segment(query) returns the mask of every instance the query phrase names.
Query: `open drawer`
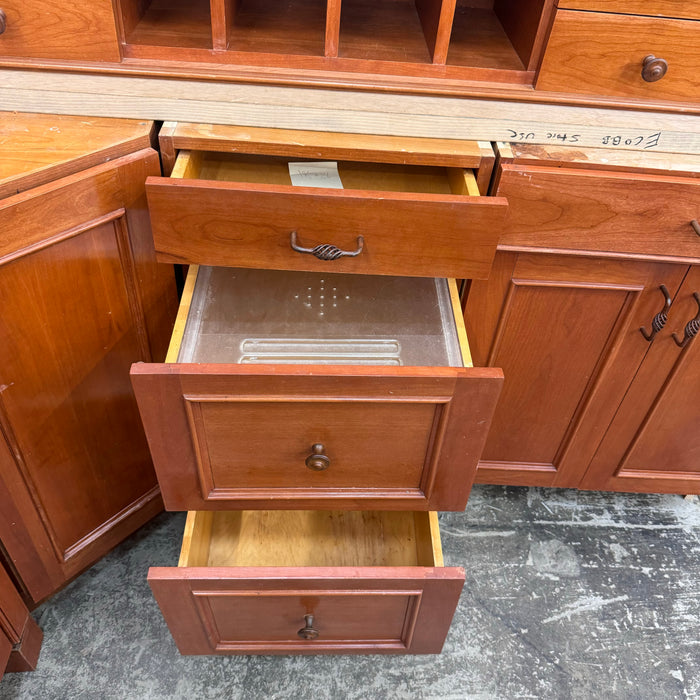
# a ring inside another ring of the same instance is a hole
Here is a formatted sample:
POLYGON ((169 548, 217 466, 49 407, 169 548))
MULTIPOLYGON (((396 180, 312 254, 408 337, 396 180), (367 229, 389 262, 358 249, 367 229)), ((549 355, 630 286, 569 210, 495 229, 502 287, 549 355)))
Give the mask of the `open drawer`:
POLYGON ((148 581, 181 654, 266 653, 440 653, 464 583, 463 568, 444 568, 436 512, 241 511, 237 512, 189 512, 178 567, 149 569, 148 581))
POLYGON ((455 282, 445 280, 191 267, 166 364, 133 364, 132 380, 166 507, 170 510, 278 508, 461 510, 465 507, 503 379, 500 369, 472 368, 455 282))
POLYGON ((170 178, 149 177, 146 186, 157 257, 163 262, 344 273, 465 278, 488 278, 507 207, 506 200, 480 196, 472 169, 366 162, 338 162, 338 173, 344 189, 314 186, 292 186, 288 161, 300 159, 269 156, 181 151, 170 178))

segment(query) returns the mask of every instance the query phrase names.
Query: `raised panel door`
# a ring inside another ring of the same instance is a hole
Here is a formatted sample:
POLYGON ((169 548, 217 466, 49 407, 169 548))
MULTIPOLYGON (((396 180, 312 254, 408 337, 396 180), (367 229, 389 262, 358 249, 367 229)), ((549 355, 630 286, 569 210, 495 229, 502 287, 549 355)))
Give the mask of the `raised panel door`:
POLYGON ((700 493, 700 349, 700 343, 693 337, 681 349, 672 335, 681 340, 685 339, 684 326, 700 313, 699 303, 693 294, 700 294, 700 267, 692 267, 676 296, 669 312, 667 326, 654 338, 648 353, 605 436, 581 485, 586 488, 629 491, 687 493, 700 493))
POLYGON ((0 498, 5 516, 0 519, 0 538, 29 596, 36 602, 51 593, 161 509, 162 503, 129 380, 130 363, 162 356, 176 300, 172 270, 157 264, 144 239, 148 233, 143 186, 146 174, 158 170, 157 155, 150 149, 0 201, 0 228, 9 232, 0 248, 0 429, 9 449, 0 453, 0 498))
POLYGON ((504 387, 477 472, 477 482, 572 487, 579 483, 606 428, 650 346, 637 329, 648 324, 664 301, 658 286, 664 284, 674 292, 680 285, 687 267, 646 262, 513 252, 498 254, 492 277, 486 282, 472 282, 464 312, 475 364, 502 367, 505 375, 504 387))

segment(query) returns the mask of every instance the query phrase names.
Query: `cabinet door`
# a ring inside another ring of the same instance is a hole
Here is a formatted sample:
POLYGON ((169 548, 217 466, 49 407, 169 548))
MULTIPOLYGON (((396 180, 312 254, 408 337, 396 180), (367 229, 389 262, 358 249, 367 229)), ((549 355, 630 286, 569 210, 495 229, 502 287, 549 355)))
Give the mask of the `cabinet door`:
POLYGON ((695 337, 681 349, 672 337, 684 339, 684 326, 700 312, 694 293, 700 294, 700 267, 693 267, 689 272, 673 302, 665 329, 657 335, 599 448, 582 483, 583 488, 630 491, 685 493, 700 493, 700 341, 695 337))
POLYGON ((506 379, 477 474, 477 482, 504 484, 577 487, 603 435, 649 347, 638 329, 647 325, 664 304, 659 285, 664 284, 673 294, 679 287, 687 268, 679 265, 538 253, 499 252, 489 281, 472 283, 464 312, 475 365, 502 366, 506 379))
POLYGON ((0 539, 29 596, 36 602, 58 588, 160 510, 162 503, 129 380, 130 363, 163 356, 176 303, 172 268, 156 265, 148 226, 143 183, 147 175, 158 171, 158 154, 148 149, 0 201, 0 367, 0 431, 5 440, 0 446, 0 539))

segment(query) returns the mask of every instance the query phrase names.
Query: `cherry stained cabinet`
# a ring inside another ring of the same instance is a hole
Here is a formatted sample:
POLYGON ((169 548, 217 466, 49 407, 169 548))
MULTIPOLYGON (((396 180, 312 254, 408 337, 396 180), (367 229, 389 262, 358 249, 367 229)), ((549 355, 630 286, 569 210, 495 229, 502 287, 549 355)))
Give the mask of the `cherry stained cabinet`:
POLYGON ((693 266, 672 301, 666 326, 654 339, 581 484, 585 488, 613 490, 697 493, 700 489, 700 344, 696 336, 700 315, 700 267, 693 266))
POLYGON ((663 283, 673 295, 679 288, 688 266, 663 263, 540 253, 498 252, 489 280, 472 282, 466 308, 466 322, 475 365, 502 367, 506 380, 476 475, 479 482, 548 486, 578 487, 603 433, 650 347, 638 329, 649 324, 664 302, 658 287, 663 283))
POLYGON ((161 498, 129 380, 131 362, 163 358, 175 311, 176 297, 172 269, 155 263, 144 193, 145 177, 159 172, 158 155, 148 147, 0 200, 0 437, 0 540, 26 596, 36 602, 48 596, 163 508, 161 498))
POLYGON ((700 492, 699 403, 700 375, 693 338, 681 350, 673 340, 700 311, 693 295, 700 290, 696 265, 700 260, 700 238, 696 231, 700 214, 700 184, 696 160, 644 152, 628 154, 563 146, 500 146, 494 191, 508 199, 510 219, 499 246, 489 280, 472 280, 464 309, 475 366, 499 366, 505 374, 504 386, 477 473, 477 482, 653 492, 700 492), (662 284, 672 300, 666 326, 650 341, 639 330, 651 331, 653 318, 666 307, 662 284))

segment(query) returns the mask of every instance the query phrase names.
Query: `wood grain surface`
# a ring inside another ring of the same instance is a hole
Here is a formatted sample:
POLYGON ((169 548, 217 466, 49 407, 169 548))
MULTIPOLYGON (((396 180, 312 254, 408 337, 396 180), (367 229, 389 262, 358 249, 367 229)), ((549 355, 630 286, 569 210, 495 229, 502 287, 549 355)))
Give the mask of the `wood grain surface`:
POLYGON ((9 112, 2 112, 0 116, 0 198, 23 191, 78 172, 84 169, 150 146, 152 123, 148 121, 107 119, 9 112))
POLYGON ((404 511, 262 511, 248 511, 190 512, 195 514, 192 542, 206 541, 195 550, 190 543, 188 556, 181 558, 181 566, 198 567, 247 566, 420 566, 437 567, 432 548, 433 536, 439 543, 439 530, 436 523, 432 528, 429 513, 404 511), (200 535, 200 528, 209 534, 200 535))
MULTIPOLYGON (((207 80, 195 80, 192 74, 176 74, 179 80, 140 76, 135 68, 126 71, 127 75, 86 75, 58 71, 40 72, 33 63, 31 71, 9 66, 0 72, 0 98, 5 108, 24 111, 83 114, 311 130, 509 142, 520 137, 531 143, 558 143, 565 135, 576 134, 579 147, 603 147, 605 139, 620 136, 618 149, 639 150, 637 139, 641 135, 643 146, 662 152, 700 153, 700 127, 693 106, 683 106, 684 114, 673 114, 661 103, 651 113, 643 100, 606 100, 606 107, 591 108, 591 99, 534 92, 519 93, 479 92, 480 100, 384 92, 361 92, 346 82, 341 89, 320 89, 279 85, 272 91, 265 83, 264 75, 251 75, 237 83, 228 83, 207 72, 207 80), (589 105, 585 108, 560 103, 568 99, 589 105)), ((400 87, 405 92, 416 92, 416 79, 400 87)), ((440 87, 431 80, 432 91, 440 87)), ((446 85, 440 92, 450 95, 446 85)))
POLYGON ((641 256, 655 255, 700 260, 700 239, 689 222, 700 217, 700 178, 652 173, 611 172, 602 170, 570 167, 566 163, 561 167, 544 167, 524 165, 503 165, 497 193, 508 199, 510 207, 508 227, 499 244, 511 246, 543 246, 552 249, 585 250, 603 253, 613 252, 641 256))
POLYGON ((3 0, 2 8, 6 15, 6 29, 0 38, 0 53, 4 56, 82 61, 118 62, 121 58, 111 0, 93 0, 87 3, 76 0, 3 0))
POLYGON ((477 142, 451 139, 398 137, 370 134, 332 133, 320 131, 310 131, 176 122, 166 138, 173 149, 212 151, 325 159, 440 166, 478 168, 483 158, 482 150, 477 142))

